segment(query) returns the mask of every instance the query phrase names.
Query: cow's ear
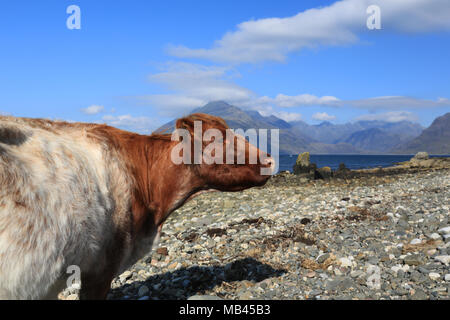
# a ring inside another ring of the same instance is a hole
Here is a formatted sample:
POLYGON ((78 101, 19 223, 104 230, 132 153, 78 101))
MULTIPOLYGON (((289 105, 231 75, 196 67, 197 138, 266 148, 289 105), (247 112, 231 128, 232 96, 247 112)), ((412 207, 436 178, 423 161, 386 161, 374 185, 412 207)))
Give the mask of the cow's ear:
POLYGON ((185 118, 181 118, 176 121, 176 128, 179 129, 183 129, 188 130, 193 136, 194 130, 194 123, 193 119, 186 117, 185 118))

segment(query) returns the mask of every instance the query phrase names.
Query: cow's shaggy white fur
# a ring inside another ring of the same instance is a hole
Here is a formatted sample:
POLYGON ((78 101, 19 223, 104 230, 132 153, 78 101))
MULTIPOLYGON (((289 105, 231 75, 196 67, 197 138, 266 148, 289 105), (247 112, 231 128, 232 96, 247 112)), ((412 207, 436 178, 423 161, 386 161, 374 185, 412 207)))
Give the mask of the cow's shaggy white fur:
MULTIPOLYGON (((96 269, 102 270, 102 264, 107 264, 106 259, 102 259, 103 252, 102 248, 111 240, 113 226, 121 223, 121 219, 127 220, 130 195, 130 181, 119 155, 89 136, 87 130, 68 126, 53 126, 52 122, 38 121, 7 117, 0 117, 0 299, 22 299, 55 298, 58 292, 64 288, 68 275, 66 271, 69 265, 78 265, 82 272, 95 273, 96 269)), ((123 255, 122 270, 127 264, 128 252, 123 255)))

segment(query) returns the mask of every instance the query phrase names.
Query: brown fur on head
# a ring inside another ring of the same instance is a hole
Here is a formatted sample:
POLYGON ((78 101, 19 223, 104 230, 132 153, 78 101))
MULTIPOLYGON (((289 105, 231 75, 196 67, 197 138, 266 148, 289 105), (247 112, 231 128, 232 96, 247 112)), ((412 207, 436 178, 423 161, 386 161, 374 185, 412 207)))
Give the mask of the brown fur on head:
POLYGON ((191 163, 194 163, 194 143, 200 143, 203 153, 210 143, 215 142, 222 145, 222 155, 216 155, 213 149, 211 155, 222 159, 221 163, 206 163, 202 160, 200 164, 194 164, 194 168, 203 179, 209 188, 224 191, 239 191, 250 187, 263 185, 267 181, 270 176, 261 174, 261 168, 265 168, 273 166, 273 160, 268 154, 264 153, 251 144, 241 136, 234 134, 223 119, 215 116, 200 113, 196 113, 177 120, 175 128, 188 130, 191 136, 191 163), (215 136, 208 141, 203 141, 203 137, 194 136, 194 125, 195 121, 201 121, 201 132, 202 136, 208 129, 214 129, 222 135, 217 141, 215 136), (235 156, 232 158, 232 163, 227 164, 227 155, 231 150, 235 156), (245 149, 239 148, 239 140, 244 143, 245 149), (241 155, 244 159, 244 163, 239 164, 238 159, 241 155), (256 159, 251 160, 251 153, 256 154, 256 159))

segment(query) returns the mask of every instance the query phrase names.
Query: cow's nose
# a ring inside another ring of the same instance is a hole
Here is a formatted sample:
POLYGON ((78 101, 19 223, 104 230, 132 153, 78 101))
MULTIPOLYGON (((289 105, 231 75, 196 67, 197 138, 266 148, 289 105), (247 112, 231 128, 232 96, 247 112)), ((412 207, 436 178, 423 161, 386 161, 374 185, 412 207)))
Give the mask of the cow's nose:
POLYGON ((274 173, 275 163, 275 159, 269 156, 270 157, 265 158, 262 162, 262 164, 270 167, 271 171, 271 173, 274 173))

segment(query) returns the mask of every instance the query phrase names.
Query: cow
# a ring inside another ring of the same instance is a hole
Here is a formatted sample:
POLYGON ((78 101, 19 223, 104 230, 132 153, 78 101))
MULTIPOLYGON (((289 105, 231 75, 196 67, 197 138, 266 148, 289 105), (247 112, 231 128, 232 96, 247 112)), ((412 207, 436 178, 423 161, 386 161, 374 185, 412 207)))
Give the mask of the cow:
MULTIPOLYGON (((68 266, 78 266, 81 273, 80 299, 105 299, 113 278, 148 253, 158 240, 164 223, 170 214, 198 194, 208 191, 239 191, 252 187, 265 185, 270 176, 261 174, 261 169, 274 169, 274 159, 245 140, 245 151, 236 150, 238 143, 234 144, 236 153, 245 152, 245 164, 174 163, 171 159, 173 149, 180 144, 169 133, 158 133, 143 135, 122 130, 103 124, 81 123, 1 116, 0 121, 0 299, 53 299, 66 287, 68 266), (258 151, 258 163, 249 163, 249 150, 258 151)), ((194 122, 200 120, 203 130, 216 129, 225 134, 229 127, 223 119, 205 114, 194 114, 176 120, 176 128, 189 133, 192 137, 191 145, 195 143, 194 122)), ((217 140, 229 148, 230 140, 217 140)), ((236 134, 232 139, 243 139, 236 134)))

